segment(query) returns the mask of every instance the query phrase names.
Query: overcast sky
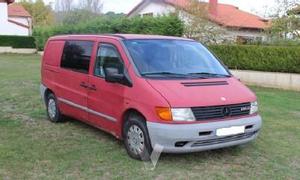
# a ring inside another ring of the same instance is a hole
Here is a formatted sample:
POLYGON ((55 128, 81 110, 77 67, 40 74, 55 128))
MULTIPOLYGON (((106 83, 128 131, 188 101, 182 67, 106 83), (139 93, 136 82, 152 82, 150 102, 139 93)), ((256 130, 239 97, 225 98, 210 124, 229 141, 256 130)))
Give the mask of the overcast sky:
MULTIPOLYGON (((266 11, 275 5, 275 0, 219 0, 220 4, 221 3, 231 4, 236 6, 243 10, 257 14, 261 16, 262 16, 266 15, 266 11)), ((102 0, 104 4, 103 11, 106 12, 110 11, 128 13, 134 6, 138 4, 141 0, 102 0)), ((56 0, 43 0, 47 3, 53 2, 56 0)))

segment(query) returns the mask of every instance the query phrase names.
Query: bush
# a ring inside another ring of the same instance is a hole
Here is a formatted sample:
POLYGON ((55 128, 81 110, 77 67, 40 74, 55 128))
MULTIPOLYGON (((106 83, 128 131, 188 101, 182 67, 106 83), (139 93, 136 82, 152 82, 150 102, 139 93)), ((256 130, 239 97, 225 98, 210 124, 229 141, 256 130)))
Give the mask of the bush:
POLYGON ((247 70, 251 70, 275 72, 300 73, 300 46, 291 46, 287 47, 277 46, 265 46, 243 45, 213 45, 208 47, 231 69, 247 70))
POLYGON ((48 38, 55 35, 70 34, 94 34, 117 33, 123 33, 146 34, 152 34, 174 36, 182 36, 184 26, 182 22, 178 17, 174 16, 148 17, 143 18, 139 17, 130 18, 122 17, 115 18, 103 16, 94 20, 91 20, 85 23, 81 23, 74 25, 59 25, 50 27, 42 28, 36 28, 34 31, 34 36, 36 39, 37 46, 41 51, 44 47, 44 45, 48 38))
POLYGON ((0 46, 7 46, 15 48, 36 48, 35 41, 34 37, 22 36, 0 36, 0 46))

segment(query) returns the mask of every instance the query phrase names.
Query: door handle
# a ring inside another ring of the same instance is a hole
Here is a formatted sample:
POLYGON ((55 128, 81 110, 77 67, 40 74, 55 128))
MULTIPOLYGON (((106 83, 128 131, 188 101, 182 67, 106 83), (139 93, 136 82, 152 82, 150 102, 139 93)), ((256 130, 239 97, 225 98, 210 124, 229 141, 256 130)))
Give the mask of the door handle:
POLYGON ((80 86, 84 88, 88 88, 88 86, 85 82, 81 82, 80 85, 80 86))
POLYGON ((92 90, 96 91, 97 89, 95 85, 92 85, 88 88, 91 90, 92 90))

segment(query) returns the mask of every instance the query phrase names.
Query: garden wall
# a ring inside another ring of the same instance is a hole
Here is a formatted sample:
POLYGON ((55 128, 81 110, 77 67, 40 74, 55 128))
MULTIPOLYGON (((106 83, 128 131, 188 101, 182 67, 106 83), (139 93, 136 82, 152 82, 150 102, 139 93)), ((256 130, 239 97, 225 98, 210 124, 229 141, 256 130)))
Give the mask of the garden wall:
POLYGON ((231 70, 232 74, 243 82, 247 84, 252 85, 264 87, 278 88, 281 89, 289 90, 300 91, 300 74, 285 73, 267 72, 254 71, 240 70, 231 70))

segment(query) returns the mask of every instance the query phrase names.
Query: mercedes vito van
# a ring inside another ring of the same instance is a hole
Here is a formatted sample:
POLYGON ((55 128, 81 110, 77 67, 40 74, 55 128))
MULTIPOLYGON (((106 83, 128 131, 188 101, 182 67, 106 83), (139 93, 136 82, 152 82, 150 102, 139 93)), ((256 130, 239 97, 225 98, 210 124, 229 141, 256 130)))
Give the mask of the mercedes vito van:
POLYGON ((155 145, 160 145, 165 153, 186 153, 228 147, 248 143, 256 138, 263 122, 258 114, 258 104, 255 94, 234 77, 222 63, 206 48, 200 43, 189 39, 173 37, 141 35, 115 34, 117 35, 69 35, 52 37, 47 41, 43 58, 41 72, 41 94, 45 102, 49 120, 53 122, 60 122, 66 116, 75 118, 107 132, 119 139, 124 141, 125 147, 129 155, 136 159, 148 159, 155 145))

